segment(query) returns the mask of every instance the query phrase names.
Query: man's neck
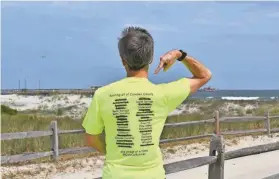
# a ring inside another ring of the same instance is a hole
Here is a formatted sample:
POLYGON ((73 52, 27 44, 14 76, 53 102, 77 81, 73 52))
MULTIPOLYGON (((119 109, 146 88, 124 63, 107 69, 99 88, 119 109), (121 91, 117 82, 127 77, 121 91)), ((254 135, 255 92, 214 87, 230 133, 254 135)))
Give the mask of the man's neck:
POLYGON ((131 77, 144 78, 148 78, 148 72, 144 70, 140 70, 138 71, 131 71, 127 72, 127 77, 131 77))

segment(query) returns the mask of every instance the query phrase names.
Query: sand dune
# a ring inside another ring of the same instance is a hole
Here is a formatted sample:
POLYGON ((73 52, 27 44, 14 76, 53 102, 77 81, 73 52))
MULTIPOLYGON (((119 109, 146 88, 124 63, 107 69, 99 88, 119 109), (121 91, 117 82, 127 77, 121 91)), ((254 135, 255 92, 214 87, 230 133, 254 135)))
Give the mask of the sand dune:
MULTIPOLYGON (((262 179, 265 177, 279 173, 279 160, 275 160, 279 158, 279 151, 275 151, 271 152, 265 153, 262 154, 244 157, 230 160, 225 162, 225 179, 262 179)), ((167 175, 167 179, 180 179, 184 178, 193 179, 208 179, 208 165, 200 167, 167 175)), ((92 179, 101 175, 101 170, 93 172, 85 172, 83 171, 70 174, 58 174, 51 179, 74 179, 79 178, 88 179, 92 179)))
MULTIPOLYGON (((1 167, 1 174, 7 178, 21 179, 26 178, 39 179, 43 178, 48 179, 74 179, 78 178, 87 179, 92 179, 101 176, 104 157, 102 156, 96 156, 98 157, 93 157, 53 163, 48 163, 17 166, 1 167)), ((279 173, 279 150, 271 152, 230 160, 225 162, 225 179, 260 179, 264 177, 279 173)), ((208 155, 208 142, 204 143, 196 143, 185 145, 181 145, 162 149, 162 151, 165 163, 169 163, 182 160, 208 155)), ((242 137, 238 137, 229 140, 225 140, 226 151, 234 150, 246 147, 270 143, 279 141, 279 133, 277 133, 272 135, 272 137, 262 136, 254 137, 250 136, 242 137)), ((207 174, 208 166, 201 167, 167 175, 167 179, 179 179, 184 177, 198 179, 207 179, 207 174)))
MULTIPOLYGON (((69 116, 75 119, 80 119, 85 113, 92 99, 92 97, 85 96, 72 94, 73 95, 62 94, 58 95, 46 96, 30 96, 11 94, 13 95, 0 95, 1 103, 19 111, 33 110, 48 111, 50 112, 55 110, 60 109, 64 110, 66 112, 62 116, 69 116)), ((214 100, 210 102, 204 103, 202 99, 200 102, 188 102, 179 106, 179 107, 170 113, 170 115, 179 115, 185 113, 189 114, 202 112, 200 108, 204 107, 208 108, 208 105, 213 104, 214 100)), ((244 111, 251 110, 257 108, 257 106, 252 100, 251 104, 248 103, 243 106, 233 102, 233 98, 232 101, 222 101, 223 105, 220 105, 219 111, 222 111, 226 113, 230 113, 234 114, 236 110, 237 111, 244 111)))
MULTIPOLYGON (((91 158, 73 160, 71 161, 46 164, 28 165, 17 167, 2 167, 1 169, 3 173, 14 172, 18 171, 20 178, 30 178, 30 176, 26 175, 27 171, 34 171, 32 175, 32 179, 42 178, 55 179, 74 179, 78 178, 87 179, 92 179, 101 176, 104 157, 91 157, 91 158), (20 175, 20 171, 24 171, 25 175, 20 175)), ((225 179, 260 179, 264 177, 279 173, 279 151, 270 152, 231 160, 225 162, 225 179)), ((162 149, 162 152, 164 157, 165 163, 169 163, 182 160, 208 155, 208 143, 193 143, 195 144, 183 145, 162 149), (169 152, 171 148, 172 152, 169 152)), ((225 140, 226 147, 226 151, 234 150, 246 147, 270 143, 279 141, 279 132, 270 137, 264 136, 253 137, 249 136, 245 137, 240 137, 229 140, 225 140)), ((186 177, 190 179, 207 179, 207 174, 208 166, 201 167, 167 175, 167 179, 180 179, 186 177)))
MULTIPOLYGON (((104 157, 101 156, 82 159, 78 159, 55 163, 49 163, 18 166, 1 167, 1 174, 7 178, 16 178, 21 179, 26 178, 39 179, 43 178, 48 179, 74 179, 78 178, 87 179, 92 179, 101 176, 104 157)), ((21 111, 33 109, 48 110, 54 110, 61 107, 65 108, 75 106, 75 108, 71 108, 66 115, 75 115, 74 117, 79 118, 86 110, 92 98, 76 95, 60 95, 48 97, 36 96, 2 95, 1 98, 1 104, 5 104, 21 111)), ((276 151, 268 153, 240 158, 232 160, 226 161, 225 166, 225 179, 234 179, 238 178, 245 179, 253 179, 262 178, 279 172, 279 151, 276 151)), ((188 145, 181 145, 169 148, 162 149, 163 156, 166 163, 202 156, 207 156, 209 143, 195 143, 188 145)), ((235 138, 230 140, 226 140, 226 151, 279 141, 279 132, 269 139, 267 136, 251 137, 247 137, 235 138)), ((193 169, 168 175, 167 176, 168 179, 190 178, 199 179, 207 178, 207 172, 208 166, 205 166, 193 169)), ((188 104, 187 107, 183 105, 178 109, 173 112, 173 114, 178 114, 187 110, 188 113, 195 112, 200 108, 195 104, 188 104)), ((229 102, 231 103, 224 103, 222 111, 237 109, 240 105, 229 102)), ((253 105, 247 104, 244 108, 251 109, 256 107, 253 105)))

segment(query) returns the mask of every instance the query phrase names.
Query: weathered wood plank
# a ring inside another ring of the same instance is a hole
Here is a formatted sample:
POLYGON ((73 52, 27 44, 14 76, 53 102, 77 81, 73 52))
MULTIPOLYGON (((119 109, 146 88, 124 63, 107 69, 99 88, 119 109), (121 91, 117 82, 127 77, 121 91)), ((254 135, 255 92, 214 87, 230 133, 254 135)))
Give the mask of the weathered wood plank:
POLYGON ((267 144, 255 146, 253 147, 249 147, 236 150, 227 152, 225 154, 225 160, 227 160, 242 157, 252 155, 268 152, 276 150, 279 150, 279 142, 277 142, 273 143, 267 144))
MULTIPOLYGON (((164 165, 164 167, 166 174, 170 174, 173 173, 190 169, 214 163, 217 161, 217 157, 215 156, 206 156, 204 157, 199 157, 186 160, 175 162, 167 164, 164 165)), ((101 177, 97 178, 93 178, 96 179, 101 179, 101 177)))
MULTIPOLYGON (((63 149, 59 149, 59 154, 78 154, 83 153, 94 152, 95 150, 93 148, 89 147, 81 147, 79 148, 71 148, 63 149)), ((192 136, 186 137, 174 139, 163 139, 159 142, 161 143, 164 143, 177 141, 193 139, 200 138, 211 137, 212 135, 210 134, 206 134, 208 135, 192 136)))
POLYGON ((180 138, 170 139, 161 139, 160 142, 161 143, 175 142, 177 141, 188 140, 202 138, 210 137, 213 135, 211 134, 203 134, 205 135, 190 136, 180 138))
POLYGON ((279 179, 279 173, 277 174, 276 174, 263 178, 264 179, 279 179))
MULTIPOLYGON (((78 148, 71 148, 63 149, 59 149, 59 154, 73 154, 86 153, 96 151, 93 148, 89 147, 82 147, 78 148)), ((171 139, 164 139, 160 140, 160 143, 165 143, 177 141, 193 139, 201 138, 210 137, 213 135, 211 134, 206 134, 206 135, 190 136, 181 138, 171 139)))
POLYGON ((258 133, 262 132, 266 132, 266 129, 253 129, 255 130, 250 130, 236 131, 231 131, 221 132, 221 135, 232 135, 245 134, 258 133))
POLYGON ((246 122, 257 121, 261 121, 265 120, 265 117, 263 116, 242 116, 238 117, 224 117, 220 118, 220 122, 228 123, 235 122, 246 122))
POLYGON ((207 119, 209 120, 205 120, 189 121, 185 122, 171 123, 167 123, 166 122, 165 127, 178 127, 192 125, 205 124, 209 124, 214 122, 214 119, 207 119))
POLYGON ((272 131, 270 132, 279 132, 279 128, 274 128, 270 130, 272 131))
POLYGON ((50 130, 52 130, 53 131, 53 135, 51 137, 51 146, 53 153, 53 159, 56 160, 58 159, 59 153, 59 143, 58 134, 57 121, 52 121, 50 126, 50 130))
POLYGON ((27 131, 29 132, 24 132, 8 133, 1 133, 1 140, 11 140, 16 139, 33 138, 45 136, 49 136, 52 135, 52 131, 27 131))
POLYGON ((218 135, 220 134, 220 124, 219 111, 215 111, 214 114, 214 118, 215 122, 214 120, 215 127, 214 132, 217 136, 218 135))
MULTIPOLYGON (((81 147, 77 148, 71 148, 63 149, 59 149, 59 154, 75 154, 91 152, 96 151, 93 148, 89 147, 81 147)), ((204 134, 206 135, 191 136, 179 138, 173 139, 164 139, 160 140, 160 143, 165 143, 177 141, 186 140, 201 138, 211 137, 213 135, 211 134, 204 134)))
POLYGON ((190 169, 214 163, 217 161, 217 157, 215 156, 206 156, 204 157, 199 157, 186 160, 175 162, 167 164, 164 165, 165 170, 166 174, 168 174, 173 173, 190 169))
POLYGON ((277 116, 270 116, 270 119, 275 119, 279 120, 279 115, 277 116))
POLYGON ((269 137, 271 132, 270 119, 269 110, 267 110, 266 114, 265 125, 267 134, 269 137))
MULTIPOLYGON (((1 140, 11 140, 15 139, 32 138, 44 136, 48 136, 52 135, 52 131, 30 131, 28 132, 23 132, 9 133, 5 133, 1 134, 1 140)), ((253 116, 251 117, 247 116, 243 116, 241 117, 224 117, 219 119, 220 122, 239 122, 258 121, 266 119, 264 118, 266 117, 258 116, 253 116)), ((182 126, 180 127, 191 125, 208 124, 212 124, 216 120, 212 119, 207 119, 209 120, 202 120, 192 121, 173 123, 169 123, 165 124, 165 127, 177 127, 182 126)), ((83 133, 85 132, 84 129, 77 129, 73 130, 59 130, 58 133, 61 134, 74 134, 83 133)), ((279 120, 279 116, 270 116, 270 119, 274 118, 278 118, 279 120)))
POLYGON ((48 151, 48 152, 29 153, 22 154, 9 156, 1 156, 1 164, 15 163, 30 160, 41 158, 53 155, 53 152, 52 151, 48 151))
POLYGON ((85 133, 85 130, 83 129, 77 129, 73 130, 60 130, 59 129, 58 134, 76 134, 85 133))
POLYGON ((81 147, 77 148, 71 148, 63 149, 59 149, 59 154, 76 154, 87 153, 96 151, 96 150, 90 147, 81 147))
MULTIPOLYGON (((167 123, 166 122, 165 127, 177 127, 191 125, 206 124, 210 124, 214 122, 214 119, 208 119, 208 120, 192 121, 185 122, 171 123, 167 123)), ((85 130, 83 129, 78 129, 74 130, 59 130, 59 134, 68 134, 81 133, 85 133, 85 130)))
POLYGON ((208 170, 208 179, 224 179, 224 154, 225 148, 223 136, 213 135, 210 142, 209 156, 216 156, 217 154, 217 160, 216 162, 209 165, 208 170))

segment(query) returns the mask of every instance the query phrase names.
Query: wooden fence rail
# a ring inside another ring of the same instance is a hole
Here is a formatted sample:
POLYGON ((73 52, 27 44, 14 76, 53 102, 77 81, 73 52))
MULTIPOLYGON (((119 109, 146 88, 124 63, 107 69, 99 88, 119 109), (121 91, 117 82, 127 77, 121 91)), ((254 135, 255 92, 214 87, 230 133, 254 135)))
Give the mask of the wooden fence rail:
MULTIPOLYGON (((201 157, 172 163, 164 165, 167 174, 185 170, 205 165, 209 165, 209 171, 208 175, 209 179, 224 179, 224 161, 235 158, 267 152, 275 150, 279 150, 279 142, 247 148, 237 150, 224 153, 224 148, 225 148, 222 135, 250 134, 253 133, 265 133, 269 136, 273 132, 279 132, 279 128, 271 129, 270 119, 278 120, 279 116, 270 116, 268 111, 265 116, 243 117, 223 117, 219 118, 219 112, 216 110, 212 119, 197 121, 182 122, 165 124, 165 127, 172 127, 193 125, 206 124, 215 124, 214 134, 207 134, 192 136, 170 139, 161 139, 159 143, 165 143, 200 138, 211 137, 209 156, 201 157), (259 129, 240 131, 220 131, 220 122, 224 123, 241 122, 248 122, 251 121, 265 121, 265 129, 259 129), (215 155, 217 151, 218 155, 215 155)), ((59 156, 65 154, 75 154, 86 153, 94 151, 91 147, 84 147, 63 149, 59 149, 59 144, 58 135, 63 134, 78 134, 86 132, 82 129, 70 130, 59 130, 56 121, 52 121, 48 131, 35 131, 11 133, 5 133, 1 134, 1 140, 8 140, 40 137, 45 136, 51 136, 51 145, 52 149, 51 151, 32 153, 27 153, 9 156, 1 156, 1 164, 7 164, 21 162, 51 156, 54 160, 58 160, 59 156)))
MULTIPOLYGON (((208 179, 224 179, 224 168, 225 160, 228 160, 236 158, 241 157, 258 154, 272 151, 277 150, 279 150, 279 142, 272 143, 268 144, 255 146, 227 152, 223 152, 226 150, 225 149, 223 138, 222 136, 213 135, 211 139, 209 152, 209 156, 199 157, 171 163, 163 165, 167 174, 178 172, 206 165, 209 165, 208 172, 208 179)), ((278 179, 279 173, 275 175, 274 175, 264 178, 265 179, 278 179)), ((97 178, 94 179, 101 179, 101 177, 97 178)))
MULTIPOLYGON (((219 112, 215 111, 213 119, 204 120, 173 123, 169 123, 165 124, 165 127, 173 127, 194 125, 207 124, 214 124, 215 127, 214 132, 215 134, 228 135, 249 134, 256 133, 267 133, 267 136, 274 132, 279 132, 279 128, 271 129, 270 124, 270 119, 277 120, 279 119, 279 116, 270 116, 268 111, 265 116, 252 116, 230 117, 223 117, 219 118, 219 112), (258 129, 238 131, 220 131, 220 123, 235 122, 248 122, 251 121, 267 121, 264 129, 258 129)), ((43 152, 28 154, 22 154, 11 156, 2 156, 3 160, 0 161, 4 164, 9 163, 19 162, 27 160, 35 159, 47 156, 52 152, 53 159, 58 159, 59 154, 67 154, 67 151, 71 153, 73 152, 76 153, 90 150, 83 148, 77 149, 79 148, 70 149, 65 149, 59 150, 59 146, 58 135, 63 134, 80 134, 85 132, 84 129, 68 130, 59 130, 57 127, 57 121, 52 121, 50 127, 48 131, 30 131, 26 132, 6 133, 1 133, 1 140, 25 139, 26 138, 35 138, 45 136, 51 136, 51 141, 52 151, 48 152, 43 152), (6 160, 9 158, 11 160, 6 160)), ((161 139, 159 143, 164 143, 196 139, 203 138, 207 138, 212 136, 212 134, 201 134, 203 135, 190 136, 178 138, 170 139, 161 139)))
POLYGON ((274 175, 263 178, 264 179, 279 179, 279 172, 278 174, 274 174, 274 175))
MULTIPOLYGON (((166 122, 165 127, 179 127, 192 125, 211 124, 215 123, 215 134, 217 129, 218 132, 220 132, 219 124, 220 122, 225 123, 230 123, 235 122, 233 123, 241 122, 262 121, 269 121, 268 124, 265 129, 246 130, 244 131, 229 131, 221 132, 221 134, 226 135, 246 134, 262 132, 267 132, 269 136, 270 131, 271 132, 279 132, 279 128, 277 128, 271 129, 270 124, 270 119, 279 120, 279 116, 257 116, 251 117, 241 116, 239 117, 225 117, 213 119, 194 121, 183 122, 173 123, 167 123, 166 122)), ((49 136, 53 135, 53 133, 50 129, 49 131, 30 131, 26 132, 6 133, 1 133, 1 140, 9 140, 18 139, 31 138, 35 138, 45 136, 49 136)), ((83 133, 86 131, 84 129, 66 130, 60 130, 56 129, 58 130, 58 134, 78 134, 83 133)), ((183 140, 200 138, 199 136, 190 136, 186 138, 183 140)), ((205 134, 204 137, 208 137, 211 135, 209 134, 205 134)), ((177 139, 173 139, 169 141, 174 141, 177 139)), ((165 142, 166 139, 161 140, 165 142)))

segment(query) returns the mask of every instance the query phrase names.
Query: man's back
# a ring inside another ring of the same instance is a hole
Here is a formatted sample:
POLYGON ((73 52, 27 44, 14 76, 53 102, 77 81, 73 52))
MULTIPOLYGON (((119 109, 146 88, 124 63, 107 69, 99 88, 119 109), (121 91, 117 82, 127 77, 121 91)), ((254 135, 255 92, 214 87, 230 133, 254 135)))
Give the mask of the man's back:
POLYGON ((161 153, 159 146, 159 140, 168 114, 172 111, 186 99, 190 92, 189 80, 185 78, 179 80, 171 83, 156 85, 149 82, 147 78, 128 77, 99 89, 95 93, 92 103, 84 120, 83 125, 87 133, 92 134, 100 134, 105 128, 106 138, 106 160, 103 172, 103 179, 132 179, 142 178, 155 179, 161 179, 165 178, 161 153), (94 122, 91 121, 94 117, 94 122))
POLYGON ((159 140, 167 115, 185 100, 190 93, 192 94, 211 79, 211 72, 199 62, 193 58, 188 56, 186 52, 175 49, 168 52, 160 57, 160 62, 155 72, 156 75, 162 68, 166 72, 176 61, 180 61, 193 74, 193 78, 185 78, 166 84, 154 85, 148 81, 148 74, 149 66, 152 62, 154 57, 154 41, 150 33, 145 29, 138 27, 128 27, 123 30, 118 42, 118 48, 122 63, 128 76, 119 81, 101 88, 96 91, 83 123, 86 133, 87 144, 102 153, 106 153, 106 159, 103 171, 103 179, 164 179, 165 175, 162 158, 159 146, 159 140), (105 144, 101 138, 101 134, 105 129, 106 137, 105 144))

